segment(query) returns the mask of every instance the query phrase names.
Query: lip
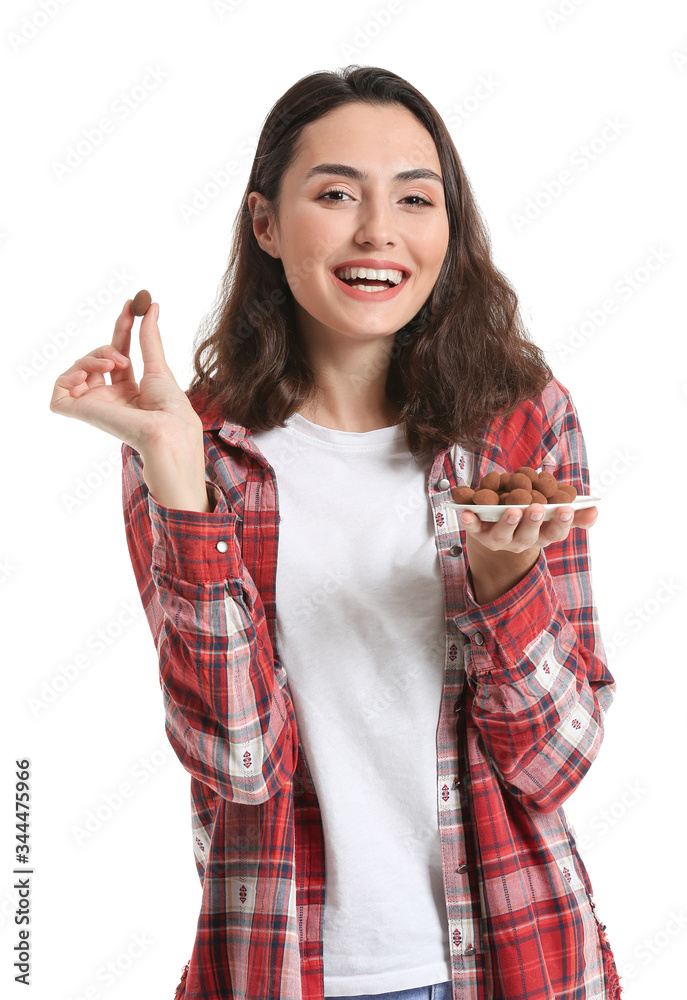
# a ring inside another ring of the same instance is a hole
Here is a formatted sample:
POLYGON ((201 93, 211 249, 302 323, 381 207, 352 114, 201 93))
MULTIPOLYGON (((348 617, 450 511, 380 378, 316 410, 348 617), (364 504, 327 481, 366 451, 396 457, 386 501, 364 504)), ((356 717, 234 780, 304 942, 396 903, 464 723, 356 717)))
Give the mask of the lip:
POLYGON ((408 280, 410 273, 408 269, 396 262, 385 259, 384 260, 363 258, 344 262, 336 265, 330 272, 333 280, 337 287, 343 291, 348 297, 361 301, 370 302, 385 302, 396 297, 404 287, 408 280), (344 267, 358 267, 385 268, 399 270, 404 274, 399 284, 390 287, 384 291, 368 293, 351 287, 335 275, 334 271, 344 267))
MULTIPOLYGON (((405 273, 400 283, 383 291, 373 292, 365 292, 350 286, 336 276, 333 270, 330 273, 334 284, 348 296, 359 301, 372 302, 385 302, 396 297, 404 287, 408 280, 407 274, 405 273)), ((337 268, 343 266, 359 266, 357 265, 338 265, 337 268)), ((359 280, 364 283, 364 278, 359 280)), ((360 264, 361 267, 365 265, 360 264)))
POLYGON ((404 279, 410 275, 410 270, 399 263, 386 259, 359 258, 339 263, 332 268, 332 272, 338 269, 346 267, 368 267, 376 269, 391 269, 403 271, 404 279))

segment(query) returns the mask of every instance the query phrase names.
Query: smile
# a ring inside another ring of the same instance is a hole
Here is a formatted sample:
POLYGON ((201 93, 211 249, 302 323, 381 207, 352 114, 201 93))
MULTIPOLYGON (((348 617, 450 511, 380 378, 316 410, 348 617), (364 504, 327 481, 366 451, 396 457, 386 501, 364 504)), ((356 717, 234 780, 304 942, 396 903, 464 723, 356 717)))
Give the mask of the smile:
POLYGON ((382 302, 396 297, 407 282, 407 274, 397 269, 377 269, 361 267, 342 267, 330 272, 337 287, 350 297, 362 301, 369 301, 382 302), (355 284, 348 283, 357 280, 355 284))

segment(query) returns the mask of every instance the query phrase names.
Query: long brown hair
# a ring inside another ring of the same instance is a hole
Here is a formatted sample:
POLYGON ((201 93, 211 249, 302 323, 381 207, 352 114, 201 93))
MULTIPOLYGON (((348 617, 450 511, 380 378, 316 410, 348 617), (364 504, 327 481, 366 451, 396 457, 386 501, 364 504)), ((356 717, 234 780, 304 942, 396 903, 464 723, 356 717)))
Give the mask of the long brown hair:
MULTIPOLYGON (((450 134, 438 112, 420 92, 400 76, 379 67, 353 65, 336 71, 316 72, 301 78, 276 102, 264 122, 243 200, 234 223, 232 250, 215 305, 201 325, 194 341, 194 377, 188 391, 203 391, 226 418, 250 428, 264 430, 280 425, 312 395, 317 385, 298 332, 292 287, 299 281, 299 273, 285 275, 282 262, 262 250, 255 237, 247 199, 250 191, 259 191, 277 214, 283 174, 294 160, 303 128, 336 108, 352 102, 406 106, 425 127, 435 143, 441 165, 449 225, 449 244, 435 287, 419 311, 394 336, 386 382, 386 396, 398 406, 408 448, 415 456, 458 442, 468 447, 477 446, 486 424, 494 415, 511 413, 520 402, 539 393, 553 375, 540 349, 530 340, 521 320, 516 292, 492 261, 490 238, 450 134)), ((302 261, 300 278, 314 262, 302 261)))

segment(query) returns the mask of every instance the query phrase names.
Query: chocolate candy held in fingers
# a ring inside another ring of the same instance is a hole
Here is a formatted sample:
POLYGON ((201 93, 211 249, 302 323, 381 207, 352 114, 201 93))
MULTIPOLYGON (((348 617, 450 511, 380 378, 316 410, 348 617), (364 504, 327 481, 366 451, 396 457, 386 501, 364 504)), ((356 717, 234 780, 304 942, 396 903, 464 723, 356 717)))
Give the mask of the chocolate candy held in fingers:
POLYGON ((132 302, 132 311, 134 316, 143 316, 147 311, 150 306, 152 301, 150 293, 144 289, 137 293, 132 302))

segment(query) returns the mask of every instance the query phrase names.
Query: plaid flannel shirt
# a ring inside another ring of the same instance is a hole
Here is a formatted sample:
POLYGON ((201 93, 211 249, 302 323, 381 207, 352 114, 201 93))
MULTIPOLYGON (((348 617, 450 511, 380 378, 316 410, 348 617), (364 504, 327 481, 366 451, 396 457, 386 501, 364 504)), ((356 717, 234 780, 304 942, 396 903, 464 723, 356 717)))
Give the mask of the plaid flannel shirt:
MULTIPOLYGON (((492 421, 477 454, 455 446, 436 452, 427 481, 445 598, 445 675, 437 733, 437 796, 454 1000, 618 1000, 621 989, 611 948, 595 908, 591 883, 563 808, 598 753, 616 684, 607 667, 592 594, 586 530, 573 527, 564 541, 547 545, 528 574, 504 595, 482 606, 474 600, 457 513, 441 505, 454 485, 475 485, 486 472, 527 466, 547 470, 589 494, 589 471, 577 413, 567 390, 554 377, 542 393, 492 421), (466 943, 465 919, 474 933, 466 943)), ((195 944, 174 996, 179 1000, 323 1000, 324 838, 317 796, 300 740, 286 673, 277 650, 275 592, 279 516, 276 475, 256 446, 249 429, 224 419, 199 392, 188 395, 203 424, 209 513, 166 508, 152 499, 142 475, 142 458, 130 445, 122 444, 124 522, 135 577, 158 654, 167 736, 182 765, 190 773, 194 856, 203 888, 195 944)))

